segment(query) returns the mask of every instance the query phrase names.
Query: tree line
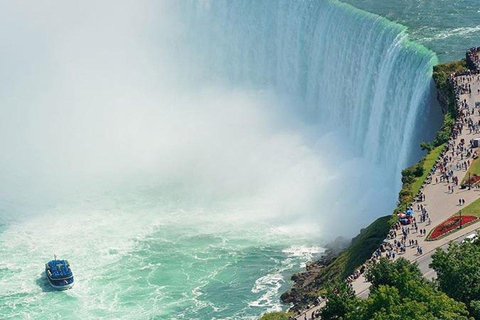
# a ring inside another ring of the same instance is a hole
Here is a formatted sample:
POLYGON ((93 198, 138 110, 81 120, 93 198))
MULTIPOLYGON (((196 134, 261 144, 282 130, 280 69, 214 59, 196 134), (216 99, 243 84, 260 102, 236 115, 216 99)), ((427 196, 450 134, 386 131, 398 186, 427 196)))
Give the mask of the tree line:
POLYGON ((451 243, 446 251, 439 248, 433 255, 430 267, 437 272, 437 278, 431 281, 424 278, 416 263, 412 263, 405 259, 400 258, 393 262, 384 258, 367 270, 365 276, 371 284, 369 297, 365 299, 357 298, 351 286, 343 282, 330 286, 327 290, 328 303, 319 313, 320 318, 326 320, 369 320, 373 319, 380 320, 410 319, 414 320, 480 320, 480 241, 472 243, 466 242, 461 244, 451 243))

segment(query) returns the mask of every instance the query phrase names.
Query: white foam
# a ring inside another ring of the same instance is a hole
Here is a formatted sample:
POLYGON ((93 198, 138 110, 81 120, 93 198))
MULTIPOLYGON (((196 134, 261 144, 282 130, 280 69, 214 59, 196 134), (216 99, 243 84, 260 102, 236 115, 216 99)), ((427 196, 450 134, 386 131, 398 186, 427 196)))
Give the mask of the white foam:
POLYGON ((429 41, 440 40, 452 37, 464 37, 473 34, 477 33, 480 29, 480 25, 476 25, 478 26, 470 27, 462 27, 456 28, 446 29, 440 32, 437 31, 433 36, 419 38, 418 41, 427 42, 429 41))
POLYGON ((300 246, 296 245, 283 249, 282 252, 287 255, 284 260, 280 261, 275 269, 269 270, 267 274, 257 279, 252 289, 252 293, 261 293, 261 296, 257 299, 247 304, 252 307, 259 307, 267 309, 269 311, 277 311, 282 310, 283 306, 280 303, 278 297, 280 289, 286 280, 285 277, 293 270, 301 270, 305 265, 309 261, 316 255, 317 255, 325 250, 317 246, 300 246))

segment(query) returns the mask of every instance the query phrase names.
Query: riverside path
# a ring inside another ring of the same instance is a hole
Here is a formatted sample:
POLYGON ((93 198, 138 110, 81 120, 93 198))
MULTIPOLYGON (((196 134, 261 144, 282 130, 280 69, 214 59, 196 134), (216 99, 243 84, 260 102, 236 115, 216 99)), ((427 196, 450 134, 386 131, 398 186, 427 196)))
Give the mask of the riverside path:
MULTIPOLYGON (((432 176, 431 183, 425 183, 422 191, 425 196, 425 201, 415 202, 414 207, 417 217, 421 212, 417 210, 417 204, 422 204, 426 209, 429 215, 430 223, 428 221, 421 223, 417 221, 418 229, 426 229, 427 234, 440 223, 470 204, 480 197, 480 189, 462 189, 455 187, 454 192, 449 192, 449 185, 446 181, 440 182, 440 173, 438 169, 432 176), (459 199, 464 199, 465 203, 460 206, 459 199)), ((475 223, 460 230, 441 239, 433 241, 426 241, 426 236, 415 232, 414 230, 410 232, 409 239, 417 240, 420 247, 422 248, 423 254, 421 255, 417 254, 416 246, 408 247, 405 253, 396 254, 396 258, 402 257, 411 261, 416 261, 419 265, 421 272, 428 278, 434 277, 435 273, 428 266, 431 261, 431 256, 438 247, 446 247, 450 241, 460 240, 480 227, 480 223, 475 223)), ((480 118, 480 86, 479 75, 471 76, 458 76, 454 79, 458 86, 470 86, 472 93, 459 93, 460 101, 466 100, 470 111, 474 108, 473 115, 469 115, 474 124, 479 124, 480 118)), ((471 165, 472 159, 463 157, 459 154, 448 164, 448 168, 451 167, 459 182, 464 178, 468 169, 457 169, 457 163, 459 164, 469 160, 471 165)), ((362 275, 352 283, 353 287, 358 297, 367 297, 369 292, 370 283, 362 275)), ((463 138, 467 146, 472 138, 480 138, 480 133, 471 132, 465 124, 462 133, 457 135, 454 141, 456 147, 463 138)), ((323 307, 324 303, 309 309, 296 316, 296 320, 312 319, 316 311, 323 307)), ((397 240, 401 240, 402 232, 398 232, 397 240)), ((393 243, 394 239, 388 240, 393 243)), ((450 156, 451 151, 447 152, 450 156)))
MULTIPOLYGON (((426 209, 431 220, 429 225, 428 221, 421 223, 417 221, 419 229, 426 229, 426 235, 440 223, 470 204, 479 198, 480 194, 480 189, 473 188, 469 190, 468 188, 462 189, 456 187, 453 193, 449 192, 448 186, 453 185, 446 182, 440 182, 438 169, 432 176, 432 180, 429 184, 424 184, 423 194, 425 195, 425 201, 417 202, 414 206, 415 213, 420 213, 417 209, 417 204, 422 204, 426 209), (459 199, 464 199, 466 204, 459 206, 459 199), (437 177, 439 182, 435 183, 437 177)), ((424 275, 432 275, 432 271, 424 264, 429 260, 421 257, 427 255, 431 255, 438 247, 442 247, 454 240, 465 235, 473 232, 480 227, 477 222, 441 239, 433 241, 427 241, 425 236, 411 231, 409 238, 418 241, 418 245, 423 249, 423 255, 417 254, 416 247, 407 247, 407 251, 402 254, 398 254, 397 257, 403 257, 409 260, 418 262, 424 275)), ((468 76, 459 76, 455 78, 457 84, 462 85, 471 86, 471 94, 467 93, 459 94, 460 100, 466 100, 470 110, 474 107, 475 113, 470 116, 475 124, 479 123, 480 117, 479 113, 480 107, 475 107, 476 103, 480 103, 480 96, 477 91, 480 89, 480 82, 478 79, 479 75, 470 76, 471 81, 467 81, 468 76)), ((449 165, 460 182, 465 177, 467 170, 463 169, 457 170, 457 163, 459 164, 469 160, 471 165, 472 158, 467 159, 458 154, 449 165)), ((362 275, 357 280, 352 283, 355 291, 358 295, 364 297, 368 295, 368 289, 370 285, 362 275)), ((463 138, 467 145, 472 138, 480 138, 480 134, 469 130, 465 124, 462 133, 458 135, 454 141, 457 146, 463 138)), ((401 233, 398 233, 397 240, 401 240, 401 233)), ((449 150, 448 154, 452 154, 449 150)))
MULTIPOLYGON (((431 220, 429 225, 428 221, 421 223, 417 221, 419 229, 426 229, 428 233, 440 223, 479 198, 480 194, 480 189, 473 188, 469 190, 468 188, 462 189, 456 187, 453 193, 449 192, 448 187, 450 184, 445 181, 440 183, 440 172, 437 170, 432 176, 432 181, 424 185, 423 194, 425 194, 425 201, 421 201, 414 204, 414 209, 417 213, 421 213, 417 209, 417 204, 422 204, 426 209, 431 220), (465 204, 460 206, 458 199, 465 199, 465 204), (437 177, 439 182, 435 183, 437 177)), ((416 247, 407 247, 407 251, 402 254, 398 254, 397 257, 402 257, 411 261, 417 261, 424 275, 432 275, 432 271, 428 266, 429 260, 421 257, 426 255, 430 255, 439 247, 443 247, 451 241, 470 233, 479 228, 478 222, 460 230, 441 239, 433 241, 426 241, 425 236, 411 231, 409 238, 418 241, 418 245, 423 249, 423 255, 417 254, 416 247)), ((470 76, 471 81, 467 81, 468 76, 459 76, 455 78, 457 84, 471 86, 471 94, 465 93, 459 95, 461 101, 466 100, 470 110, 474 107, 475 113, 470 116, 475 124, 479 123, 480 117, 479 113, 480 107, 475 107, 475 103, 480 103, 480 95, 477 93, 480 88, 480 82, 478 79, 479 75, 470 76)), ((452 168, 455 175, 461 182, 468 170, 464 169, 457 170, 456 165, 468 160, 471 164, 472 158, 462 158, 459 154, 449 164, 452 168)), ((368 295, 368 289, 370 285, 362 275, 357 280, 352 283, 355 291, 358 295, 364 297, 368 295)), ((455 145, 459 144, 462 138, 468 146, 469 141, 474 138, 480 138, 480 134, 472 130, 472 134, 465 124, 462 133, 457 136, 455 140, 455 145)), ((401 240, 401 233, 398 233, 397 240, 401 240)), ((452 154, 449 150, 448 154, 452 154)))

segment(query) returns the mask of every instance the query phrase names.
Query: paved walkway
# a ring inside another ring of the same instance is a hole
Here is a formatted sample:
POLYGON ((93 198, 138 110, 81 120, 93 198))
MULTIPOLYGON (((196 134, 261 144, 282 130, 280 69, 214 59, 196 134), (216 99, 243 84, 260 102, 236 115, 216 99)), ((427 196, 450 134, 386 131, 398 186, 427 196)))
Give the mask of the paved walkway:
MULTIPOLYGON (((426 222, 420 223, 417 218, 418 229, 426 229, 426 235, 437 225, 464 207, 469 205, 480 197, 480 190, 476 189, 462 189, 455 187, 454 192, 450 193, 447 187, 453 183, 440 182, 436 183, 436 177, 440 181, 440 173, 438 169, 434 174, 431 183, 424 185, 423 192, 425 196, 425 201, 414 203, 415 216, 419 217, 420 213, 417 209, 417 204, 422 204, 426 209, 430 217, 431 223, 426 222), (459 204, 459 199, 465 199, 465 204, 461 206, 459 204)), ((417 261, 421 270, 426 277, 431 278, 435 276, 435 272, 428 267, 431 260, 431 256, 438 247, 446 247, 450 241, 462 239, 467 235, 473 232, 480 227, 479 223, 475 223, 442 239, 434 241, 425 241, 425 236, 411 230, 407 240, 410 239, 418 240, 418 245, 424 250, 422 255, 417 254, 416 246, 411 247, 407 247, 407 251, 396 255, 396 258, 402 257, 412 261, 417 261)), ((466 76, 461 76, 456 78, 457 83, 471 85, 471 94, 460 94, 461 101, 466 100, 470 110, 475 106, 475 102, 480 103, 480 95, 477 93, 480 88, 480 81, 477 80, 479 76, 472 76, 474 81, 466 82, 466 76)), ((357 295, 361 297, 368 297, 370 284, 362 275, 352 283, 354 289, 357 295)), ((462 134, 459 134, 455 140, 455 146, 459 144, 461 139, 464 139, 467 147, 471 138, 480 138, 480 134, 470 133, 468 125, 464 125, 462 134)), ((456 164, 468 160, 472 161, 472 158, 462 160, 460 154, 449 163, 448 168, 451 164, 454 172, 454 176, 458 177, 459 186, 466 173, 466 170, 456 170, 456 164)), ((306 311, 295 318, 299 320, 312 319, 313 313, 324 306, 324 302, 322 304, 306 311)), ((476 107, 473 116, 470 116, 475 124, 479 123, 480 117, 479 112, 480 108, 476 107)), ((402 232, 398 232, 397 241, 401 240, 402 232)), ((447 154, 451 156, 451 149, 447 154)))
MULTIPOLYGON (((440 173, 438 169, 433 176, 431 183, 425 185, 423 192, 425 195, 425 201, 414 204, 415 213, 417 217, 421 214, 417 209, 417 204, 421 204, 426 207, 428 213, 432 223, 428 226, 428 221, 423 223, 417 222, 419 229, 426 229, 426 235, 437 225, 466 206, 478 199, 480 195, 480 190, 476 189, 461 189, 455 186, 454 193, 449 193, 448 186, 454 184, 443 182, 434 182, 437 177, 440 181, 440 173), (459 199, 465 199, 465 204, 461 206, 459 204, 459 199)), ((442 239, 434 241, 425 241, 425 237, 414 231, 409 233, 409 239, 413 239, 418 241, 418 245, 423 249, 423 255, 431 254, 439 247, 444 246, 453 240, 475 231, 480 226, 477 224, 473 224, 442 239)), ((471 84, 472 94, 460 94, 461 100, 466 99, 470 109, 475 106, 475 102, 480 102, 480 95, 476 92, 480 87, 480 82, 477 80, 478 76, 474 76, 474 81, 470 82, 461 82, 471 84)), ((370 285, 362 276, 352 283, 355 291, 359 296, 364 297, 368 295, 368 289, 370 285)), ((480 138, 480 134, 471 133, 465 124, 461 135, 460 133, 455 140, 455 145, 459 144, 461 139, 464 139, 467 146, 472 138, 480 138)), ((460 155, 453 159, 451 163, 454 172, 454 176, 458 177, 459 185, 467 172, 466 170, 456 170, 456 164, 468 160, 472 161, 472 158, 462 160, 460 155)), ((407 247, 407 251, 403 254, 398 254, 397 257, 403 257, 411 261, 418 261, 422 256, 418 255, 415 247, 407 247)), ((478 123, 480 119, 478 112, 480 108, 475 108, 474 115, 470 117, 474 123, 478 123)), ((424 268, 424 274, 432 273, 429 268, 424 268)), ((402 234, 398 232, 397 241, 401 240, 402 234)), ((463 77, 457 77, 456 81, 467 78, 463 77)), ((452 155, 450 150, 447 155, 452 155)))

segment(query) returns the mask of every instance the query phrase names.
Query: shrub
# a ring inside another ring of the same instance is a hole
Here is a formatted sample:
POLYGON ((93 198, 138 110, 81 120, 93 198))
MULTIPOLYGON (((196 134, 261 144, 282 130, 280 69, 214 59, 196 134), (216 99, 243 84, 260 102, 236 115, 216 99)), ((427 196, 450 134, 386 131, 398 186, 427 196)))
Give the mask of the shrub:
POLYGON ((287 319, 291 316, 293 316, 293 314, 284 312, 271 312, 263 315, 259 320, 289 320, 287 319))

